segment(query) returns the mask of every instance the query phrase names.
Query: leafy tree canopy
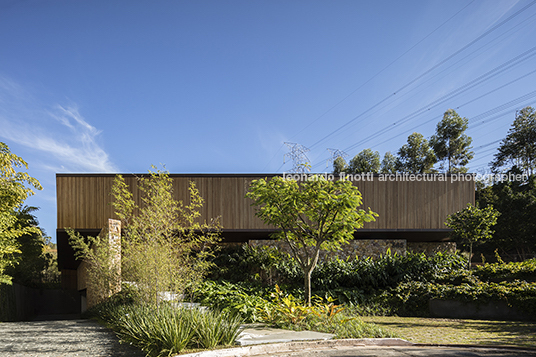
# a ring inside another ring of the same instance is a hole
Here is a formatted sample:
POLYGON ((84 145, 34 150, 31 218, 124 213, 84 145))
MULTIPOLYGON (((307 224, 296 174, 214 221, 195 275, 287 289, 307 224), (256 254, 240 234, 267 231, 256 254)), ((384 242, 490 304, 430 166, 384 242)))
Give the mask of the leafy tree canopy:
POLYGON ((25 233, 16 239, 19 246, 20 254, 17 258, 17 265, 13 266, 8 269, 8 275, 13 276, 13 281, 28 286, 32 286, 44 282, 52 282, 49 280, 54 280, 54 276, 50 276, 53 272, 54 261, 55 259, 51 253, 47 251, 48 239, 39 227, 39 223, 36 217, 33 213, 39 209, 31 206, 25 206, 16 210, 17 221, 14 225, 15 228, 20 230, 26 227, 31 227, 35 228, 35 232, 25 233))
POLYGON ((362 228, 365 222, 374 221, 378 215, 370 210, 357 209, 362 203, 362 196, 358 189, 349 181, 335 181, 327 180, 322 176, 312 176, 309 180, 299 183, 294 180, 288 180, 281 177, 275 177, 270 180, 262 179, 253 181, 247 195, 257 207, 256 215, 266 223, 277 227, 282 230, 274 236, 285 241, 289 244, 294 257, 298 262, 304 275, 304 283, 306 298, 309 304, 311 300, 311 274, 318 262, 320 250, 338 250, 342 245, 352 239, 355 229, 362 228))
MULTIPOLYGON (((497 182, 493 185, 485 186, 481 185, 477 190, 476 195, 477 202, 480 206, 493 205, 501 214, 498 218, 492 241, 485 243, 485 247, 489 252, 499 248, 503 253, 514 254, 523 260, 533 256, 536 252, 536 212, 536 175, 531 175, 527 181, 523 182, 506 180, 502 182, 497 182)), ((513 168, 513 173, 516 174, 520 172, 518 168, 513 168)))
POLYGON ((386 152, 383 159, 381 163, 380 172, 380 173, 385 174, 394 174, 396 173, 396 169, 397 159, 395 155, 391 154, 391 152, 386 152))
POLYGON ((429 144, 428 140, 425 139, 422 134, 414 132, 407 138, 407 144, 405 144, 398 150, 398 158, 396 166, 397 171, 401 172, 405 172, 419 174, 434 172, 432 168, 437 161, 435 154, 429 144))
POLYGON ((359 153, 350 161, 349 166, 349 173, 353 174, 368 173, 378 173, 380 169, 380 155, 378 151, 373 151, 370 149, 364 149, 359 153))
POLYGON ((342 156, 338 156, 334 161, 333 163, 333 167, 334 171, 333 170, 334 175, 338 175, 343 172, 348 172, 348 166, 345 160, 342 156))
POLYGON ((453 236, 468 244, 470 248, 470 255, 472 255, 472 250, 473 244, 492 238, 494 232, 492 228, 496 223, 500 213, 491 206, 481 209, 469 203, 467 207, 460 211, 447 217, 446 225, 453 230, 453 236))
POLYGON ((442 161, 441 165, 441 169, 448 173, 462 173, 467 172, 466 164, 474 157, 474 153, 470 150, 472 139, 464 133, 468 126, 468 119, 460 117, 455 110, 450 109, 445 112, 442 120, 437 125, 436 134, 431 137, 430 143, 438 160, 442 161))
POLYGON ((11 152, 8 146, 4 143, 0 142, 0 283, 11 283, 12 277, 5 273, 7 268, 13 266, 17 263, 17 254, 20 254, 19 245, 17 242, 17 238, 25 234, 32 234, 38 231, 37 227, 19 226, 16 225, 17 219, 16 209, 21 206, 27 197, 34 194, 33 189, 42 189, 40 183, 26 172, 21 172, 16 169, 21 168, 28 168, 27 163, 21 158, 11 152))
POLYGON ((491 165, 493 171, 498 172, 502 168, 506 167, 507 169, 513 166, 517 167, 525 173, 529 175, 536 173, 536 111, 531 107, 526 107, 519 111, 505 139, 502 141, 494 160, 491 165))

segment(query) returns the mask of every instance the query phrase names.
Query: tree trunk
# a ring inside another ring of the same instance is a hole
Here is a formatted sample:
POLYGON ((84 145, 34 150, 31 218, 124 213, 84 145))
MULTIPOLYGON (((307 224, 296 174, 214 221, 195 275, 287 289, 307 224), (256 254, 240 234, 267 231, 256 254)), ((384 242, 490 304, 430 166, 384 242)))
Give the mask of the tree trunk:
POLYGON ((304 292, 306 300, 308 306, 311 306, 311 277, 314 266, 313 267, 309 267, 307 271, 304 272, 304 292))
POLYGON ((470 250, 468 262, 468 269, 471 270, 471 266, 472 254, 472 243, 470 243, 470 250))

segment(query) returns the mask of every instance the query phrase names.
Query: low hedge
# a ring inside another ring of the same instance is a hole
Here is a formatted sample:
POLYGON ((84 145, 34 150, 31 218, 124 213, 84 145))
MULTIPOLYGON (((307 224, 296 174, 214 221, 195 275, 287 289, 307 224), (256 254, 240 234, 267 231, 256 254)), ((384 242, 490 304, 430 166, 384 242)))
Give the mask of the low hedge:
POLYGON ((465 302, 476 302, 479 304, 485 304, 491 302, 504 302, 510 306, 515 307, 533 316, 536 316, 536 283, 517 280, 512 282, 502 282, 498 283, 490 282, 478 282, 474 284, 463 283, 459 285, 436 284, 427 282, 409 282, 401 283, 395 288, 385 292, 376 298, 380 302, 391 307, 391 312, 402 315, 419 316, 428 316, 428 304, 431 299, 453 300, 465 302))
POLYGON ((522 262, 496 263, 491 264, 487 263, 483 265, 475 267, 472 272, 476 276, 483 281, 493 281, 516 280, 536 281, 536 259, 530 259, 522 262))

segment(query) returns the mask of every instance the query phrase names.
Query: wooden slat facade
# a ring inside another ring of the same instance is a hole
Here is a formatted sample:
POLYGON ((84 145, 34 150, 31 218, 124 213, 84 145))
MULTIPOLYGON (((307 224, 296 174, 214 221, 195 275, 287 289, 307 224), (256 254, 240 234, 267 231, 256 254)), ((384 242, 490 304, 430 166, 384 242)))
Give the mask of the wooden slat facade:
MULTIPOLYGON (((380 230, 432 230, 445 229, 444 223, 448 215, 462 209, 469 203, 475 203, 473 180, 452 180, 450 176, 440 182, 438 174, 435 181, 431 175, 426 181, 394 180, 381 180, 382 176, 376 175, 369 181, 353 181, 363 195, 363 207, 369 207, 380 215, 377 221, 366 224, 365 229, 380 230)), ((275 175, 233 174, 202 174, 194 175, 181 174, 172 176, 175 198, 188 203, 188 186, 190 181, 194 181, 205 202, 202 212, 203 219, 219 218, 224 230, 259 230, 272 228, 264 224, 255 214, 255 208, 245 196, 252 180, 275 175)), ((59 230, 69 227, 76 229, 99 229, 105 226, 108 218, 115 218, 111 204, 111 189, 115 175, 111 174, 57 174, 57 226, 59 230)), ((124 174, 126 181, 132 189, 135 200, 140 204, 141 196, 136 184, 138 175, 124 174)))

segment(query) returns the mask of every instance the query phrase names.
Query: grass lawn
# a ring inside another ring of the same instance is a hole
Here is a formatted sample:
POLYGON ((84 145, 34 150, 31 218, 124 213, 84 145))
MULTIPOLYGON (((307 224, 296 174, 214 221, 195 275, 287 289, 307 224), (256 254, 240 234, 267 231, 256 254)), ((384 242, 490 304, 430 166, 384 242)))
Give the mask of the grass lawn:
POLYGON ((529 346, 536 347, 536 322, 502 321, 468 320, 450 319, 426 318, 393 317, 391 316, 369 316, 367 317, 362 317, 362 321, 375 323, 378 325, 389 329, 401 338, 416 343, 449 344, 491 344, 508 345, 529 346))

